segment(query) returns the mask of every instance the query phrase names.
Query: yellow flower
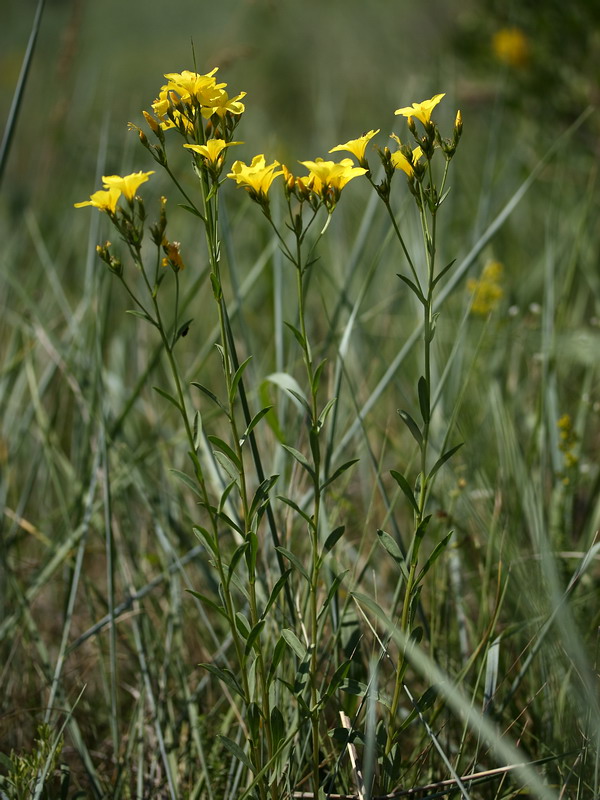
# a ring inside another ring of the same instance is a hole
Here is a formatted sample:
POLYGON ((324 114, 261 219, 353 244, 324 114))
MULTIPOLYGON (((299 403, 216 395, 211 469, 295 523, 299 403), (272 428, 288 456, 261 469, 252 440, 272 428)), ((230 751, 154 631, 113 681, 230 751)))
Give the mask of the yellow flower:
POLYGON ((232 99, 226 91, 221 90, 218 95, 209 103, 203 103, 202 113, 204 117, 208 118, 215 114, 222 118, 228 112, 235 115, 240 115, 245 111, 245 107, 243 103, 239 102, 242 98, 246 96, 246 92, 242 92, 232 99))
POLYGON ((391 162, 394 168, 402 170, 411 178, 414 174, 414 166, 423 155, 422 148, 419 146, 413 149, 411 159, 407 158, 401 150, 398 150, 391 154, 391 162))
POLYGON ((484 268, 480 279, 469 279, 467 283, 467 288, 473 297, 471 307, 472 313, 484 316, 486 316, 497 307, 504 294, 500 281, 503 273, 503 267, 501 263, 497 261, 489 261, 484 268))
POLYGON ((77 208, 88 206, 94 207, 106 212, 115 213, 117 202, 121 194, 120 190, 116 188, 109 188, 111 189, 97 191, 90 196, 90 200, 73 204, 77 208))
POLYGON ((276 161, 269 165, 266 164, 264 154, 255 155, 250 166, 239 160, 232 165, 231 172, 226 177, 236 180, 237 185, 245 188, 258 199, 266 199, 267 194, 272 183, 275 178, 283 174, 283 170, 277 168, 281 165, 276 161))
POLYGON ((338 163, 331 161, 326 161, 319 157, 314 161, 305 161, 301 162, 309 171, 309 180, 314 179, 312 190, 321 195, 324 200, 332 190, 337 197, 345 185, 354 178, 365 174, 367 170, 361 167, 355 167, 351 159, 347 158, 338 163))
POLYGON ((129 202, 132 202, 140 185, 148 180, 150 175, 154 174, 154 171, 144 172, 140 171, 123 177, 117 175, 107 176, 103 176, 102 180, 105 188, 108 189, 114 188, 124 195, 129 202))
POLYGON ((227 143, 222 139, 209 139, 205 145, 185 144, 182 147, 192 150, 205 158, 210 165, 215 164, 218 160, 225 148, 234 145, 243 144, 240 142, 231 142, 227 143))
POLYGON ((358 138, 336 146, 329 150, 329 154, 338 151, 346 151, 351 153, 360 162, 364 161, 367 143, 379 132, 379 129, 375 130, 372 130, 358 138))
POLYGON ((161 91, 166 91, 167 95, 172 92, 176 93, 182 101, 189 102, 193 100, 202 105, 209 105, 219 97, 222 89, 228 84, 224 83, 217 84, 214 75, 219 68, 215 68, 207 74, 202 75, 185 69, 182 73, 169 73, 164 76, 169 82, 161 91))
POLYGON ((501 29, 495 33, 492 39, 492 49, 497 59, 502 62, 512 67, 520 68, 524 67, 528 63, 530 55, 530 45, 529 40, 521 29, 517 27, 509 27, 501 29))
POLYGON ((424 101, 420 103, 414 103, 409 107, 400 108, 395 111, 395 115, 402 115, 406 117, 415 117, 425 125, 430 122, 431 113, 434 108, 446 94, 438 94, 429 100, 424 101))

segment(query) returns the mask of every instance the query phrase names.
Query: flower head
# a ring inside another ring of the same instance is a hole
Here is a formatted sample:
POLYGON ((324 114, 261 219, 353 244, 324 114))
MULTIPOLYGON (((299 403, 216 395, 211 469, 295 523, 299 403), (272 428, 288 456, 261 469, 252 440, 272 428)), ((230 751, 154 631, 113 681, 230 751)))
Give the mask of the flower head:
POLYGON ((73 204, 77 208, 91 206, 97 208, 102 211, 109 212, 113 214, 115 213, 117 202, 121 194, 120 190, 116 188, 110 188, 107 190, 101 190, 97 191, 90 196, 90 200, 73 204))
POLYGON ((365 174, 367 170, 361 167, 355 167, 351 159, 347 158, 338 163, 318 158, 314 161, 299 162, 309 169, 309 185, 312 179, 312 189, 326 201, 333 199, 335 204, 342 190, 347 183, 354 178, 365 174))
POLYGON ((224 83, 217 84, 214 74, 219 70, 216 68, 206 74, 200 74, 187 70, 180 73, 169 73, 164 76, 168 81, 167 85, 163 87, 161 91, 165 91, 167 95, 174 93, 184 102, 195 102, 203 106, 209 105, 218 98, 222 89, 228 84, 224 83))
POLYGON ((277 168, 281 166, 276 160, 271 164, 266 164, 264 154, 255 155, 250 166, 239 160, 232 165, 231 171, 226 177, 236 180, 237 185, 246 188, 254 198, 260 201, 266 200, 269 189, 274 179, 283 174, 283 170, 277 168))
POLYGON ((413 103, 412 106, 402 108, 395 110, 395 115, 402 115, 406 117, 415 117, 425 125, 430 124, 431 113, 434 108, 446 94, 437 94, 429 100, 424 101, 420 103, 413 103))
POLYGON ((209 164, 212 165, 216 164, 223 152, 225 148, 233 145, 242 144, 241 142, 226 142, 222 139, 209 139, 204 145, 184 144, 183 147, 193 151, 204 157, 209 164))
POLYGON ((360 163, 364 161, 367 143, 379 132, 379 129, 376 130, 372 130, 358 138, 336 146, 328 151, 331 153, 341 151, 346 151, 351 153, 360 163))
POLYGON ((129 202, 132 202, 140 185, 148 180, 150 175, 155 171, 144 172, 140 171, 123 177, 117 175, 107 176, 103 176, 102 181, 106 189, 115 189, 122 193, 129 202))
POLYGON ((208 118, 215 114, 222 118, 228 113, 235 115, 241 115, 245 110, 245 105, 239 101, 246 96, 246 92, 242 92, 231 99, 226 91, 221 90, 218 95, 213 98, 210 103, 203 103, 202 113, 204 117, 208 118))

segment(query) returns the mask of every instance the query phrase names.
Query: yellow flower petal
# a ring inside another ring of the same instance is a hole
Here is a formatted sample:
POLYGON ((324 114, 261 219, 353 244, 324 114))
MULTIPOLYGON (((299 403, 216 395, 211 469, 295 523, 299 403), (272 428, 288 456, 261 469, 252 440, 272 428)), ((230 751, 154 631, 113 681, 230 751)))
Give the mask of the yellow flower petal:
POLYGON ((90 200, 73 204, 75 208, 79 208, 87 206, 91 206, 106 212, 115 213, 117 202, 121 194, 120 189, 114 187, 107 190, 100 190, 94 193, 90 196, 90 200))
POLYGON ((379 131, 379 129, 375 130, 372 130, 358 138, 336 146, 328 151, 331 153, 341 151, 345 151, 349 152, 356 157, 359 162, 364 159, 367 144, 379 131))

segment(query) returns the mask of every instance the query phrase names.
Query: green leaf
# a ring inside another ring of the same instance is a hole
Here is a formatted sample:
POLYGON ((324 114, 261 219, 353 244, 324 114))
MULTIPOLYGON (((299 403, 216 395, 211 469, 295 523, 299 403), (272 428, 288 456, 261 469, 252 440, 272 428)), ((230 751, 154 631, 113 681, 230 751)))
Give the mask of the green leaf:
POLYGON ((430 471, 428 477, 428 481, 432 478, 443 465, 447 461, 464 445, 464 441, 455 446, 445 453, 436 461, 434 465, 430 471))
POLYGON ((179 340, 180 338, 184 338, 188 334, 190 326, 193 321, 193 317, 181 325, 178 330, 175 337, 175 342, 179 340))
POLYGON ((225 505, 230 494, 233 489, 237 484, 237 479, 235 478, 230 481, 230 482, 225 488, 222 492, 219 499, 218 512, 219 514, 223 514, 225 505))
POLYGON ((169 471, 182 481, 190 490, 194 492, 197 496, 202 497, 201 492, 195 480, 185 473, 172 467, 169 471))
POLYGON ((205 669, 216 677, 230 688, 235 693, 240 696, 242 700, 246 701, 242 688, 231 671, 226 668, 221 668, 213 664, 207 663, 200 663, 199 666, 205 669))
POLYGON ((270 382, 292 397, 295 404, 301 409, 310 409, 308 402, 295 378, 287 373, 281 372, 269 374, 264 382, 270 382))
POLYGON ((283 637, 280 637, 275 646, 272 657, 267 678, 267 685, 270 685, 275 675, 278 666, 287 648, 287 645, 283 637))
POLYGON ((418 393, 420 409, 423 420, 425 424, 428 424, 430 420, 430 392, 428 383, 424 376, 420 376, 418 383, 418 393))
POLYGON ((324 700, 333 695, 337 690, 345 679, 352 664, 350 659, 343 662, 335 671, 323 696, 323 700, 324 700))
POLYGON ((358 459, 353 459, 346 462, 336 469, 328 479, 322 484, 320 488, 322 490, 329 485, 339 478, 342 474, 352 466, 360 460, 358 459))
POLYGON ((207 546, 210 551, 215 555, 217 555, 217 547, 215 543, 211 534, 205 528, 198 526, 193 526, 192 529, 194 533, 201 543, 207 546))
POLYGON ((408 428, 411 434, 419 446, 419 447, 423 447, 423 436, 417 424, 411 416, 407 412, 403 410, 399 410, 398 413, 401 418, 404 422, 408 428))
POLYGON ((209 435, 208 440, 220 451, 224 453, 233 464, 239 475, 242 471, 240 460, 234 450, 223 440, 219 437, 214 435, 209 435))
POLYGON ((286 326, 293 334, 303 351, 307 350, 306 349, 306 342, 301 332, 296 328, 288 322, 283 322, 286 326))
POLYGON ((249 530, 247 534, 246 540, 249 546, 246 552, 246 562, 249 574, 252 580, 254 580, 256 570, 256 566, 258 550, 258 538, 254 530, 249 530))
POLYGON ((250 772, 255 773, 255 769, 251 762, 244 752, 239 746, 238 744, 223 734, 217 734, 217 736, 223 744, 250 772))
POLYGON ((305 512, 291 499, 281 495, 277 495, 277 499, 289 506, 297 512, 309 525, 313 526, 313 521, 311 516, 305 512))
POLYGON ((290 568, 285 570, 275 584, 272 590, 268 601, 262 614, 262 618, 265 618, 285 585, 293 569, 290 568))
POLYGON ((233 406, 233 405, 237 391, 237 388, 242 376, 245 369, 252 358, 252 356, 250 356, 244 360, 237 369, 233 376, 231 384, 229 393, 229 397, 230 405, 233 406))
POLYGON ((416 583, 420 583, 424 577, 446 548, 454 532, 455 531, 450 531, 435 547, 427 560, 423 566, 417 578, 416 583))
POLYGON ((190 384, 202 392, 213 402, 227 414, 228 414, 226 407, 224 405, 213 392, 203 385, 195 381, 190 384))
POLYGON ((281 635, 290 648, 302 662, 306 654, 306 648, 300 641, 294 632, 290 629, 282 629, 281 635))
POLYGON ((261 409, 252 419, 240 439, 240 446, 242 446, 248 438, 250 434, 256 426, 262 419, 274 406, 268 406, 261 409))
POLYGON ((234 552, 229 565, 228 571, 227 582, 228 587, 233 575, 240 561, 243 557, 245 553, 249 546, 249 542, 244 541, 234 552))
POLYGON ((154 327, 158 327, 154 319, 144 312, 139 311, 134 309, 129 309, 131 310, 126 310, 126 313, 138 318, 142 319, 148 322, 154 326, 154 327))
POLYGON ((263 506, 269 501, 269 493, 272 488, 278 479, 280 475, 273 475, 261 482, 256 491, 254 497, 250 506, 249 515, 250 520, 252 520, 254 516, 262 506, 263 506))
POLYGON ((352 596, 358 604, 367 608, 385 624, 388 629, 392 628, 393 624, 386 613, 383 610, 371 597, 359 592, 351 592, 352 596))
POLYGON ((317 426, 319 430, 323 427, 327 417, 337 401, 337 398, 333 397, 335 398, 330 399, 325 406, 319 415, 317 423, 317 426))
POLYGON ((335 545, 345 532, 345 526, 339 526, 332 531, 326 539, 323 547, 324 553, 328 553, 335 545))
POLYGON ((323 359, 319 364, 316 369, 313 375, 312 383, 311 387, 313 396, 316 396, 317 394, 322 372, 327 360, 328 359, 323 359))
POLYGON ((249 621, 243 613, 238 611, 235 616, 236 627, 242 637, 246 640, 249 638, 251 631, 251 627, 249 621))
POLYGON ((309 574, 300 561, 296 555, 287 549, 281 546, 277 546, 275 549, 283 555, 292 565, 295 569, 303 575, 308 583, 310 583, 310 578, 309 574))
POLYGON ((179 207, 198 217, 199 218, 204 221, 204 217, 203 216, 197 209, 190 205, 186 204, 178 204, 178 208, 179 207))
POLYGON ((222 616, 228 621, 230 621, 225 608, 204 595, 200 593, 190 589, 186 589, 186 591, 195 597, 203 603, 211 608, 222 616))
POLYGON ((409 278, 401 274, 397 274, 397 277, 401 279, 411 290, 418 298, 420 302, 424 305, 426 305, 426 299, 423 294, 420 288, 409 278))
POLYGON ((432 288, 434 288, 441 279, 451 268, 454 264, 457 259, 453 259, 448 265, 446 265, 434 279, 432 283, 432 288))
POLYGON ((271 731, 273 739, 273 744, 275 750, 279 744, 285 737, 287 730, 284 718, 279 708, 275 706, 271 711, 271 731))
POLYGON ((412 489, 404 476, 400 473, 394 470, 391 470, 391 475, 398 484, 400 488, 407 498, 416 513, 419 514, 419 508, 412 489))
MULTIPOLYGON (((249 634, 247 638, 245 650, 246 657, 250 652, 258 638, 265 624, 265 620, 262 619, 253 627, 249 634)), ((256 647, 257 651, 260 648, 256 647)))
POLYGON ((162 397, 167 400, 171 403, 177 408, 180 413, 184 413, 177 399, 171 395, 167 392, 158 387, 154 386, 152 388, 162 397))
POLYGON ((344 577, 348 570, 345 570, 340 573, 336 575, 330 587, 326 597, 318 613, 318 620, 325 613, 338 589, 342 582, 344 577))
POLYGON ((284 449, 290 453, 294 458, 308 473, 314 481, 316 478, 314 470, 304 455, 300 452, 294 448, 287 445, 283 444, 284 449))
POLYGON ((401 551, 399 546, 394 538, 386 532, 378 528, 377 532, 378 540, 381 545, 399 566, 404 566, 405 558, 401 551))

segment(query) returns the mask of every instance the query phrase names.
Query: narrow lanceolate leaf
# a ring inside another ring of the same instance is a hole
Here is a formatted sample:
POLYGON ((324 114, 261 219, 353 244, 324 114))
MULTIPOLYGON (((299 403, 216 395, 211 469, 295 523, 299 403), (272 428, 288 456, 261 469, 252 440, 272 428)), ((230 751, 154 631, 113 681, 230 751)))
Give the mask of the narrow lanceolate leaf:
POLYGON ((305 512, 291 499, 281 495, 277 495, 277 499, 294 509, 309 525, 313 526, 313 521, 311 516, 305 512))
POLYGON ((228 413, 224 405, 214 393, 209 389, 202 384, 195 382, 191 382, 191 385, 197 388, 209 398, 213 402, 226 413, 228 413))
POLYGON ((218 733, 218 738, 229 751, 250 771, 254 774, 256 770, 247 756, 237 743, 230 739, 226 736, 218 733))
POLYGON ((273 651, 267 679, 267 685, 270 685, 274 678, 278 666, 287 648, 285 640, 281 637, 280 637, 273 651))
POLYGON ((325 422, 328 415, 336 403, 338 398, 331 398, 328 402, 319 415, 318 420, 318 424, 317 426, 319 430, 322 428, 325 422))
POLYGON ((300 660, 304 659, 306 653, 306 649, 294 632, 290 629, 283 629, 281 635, 290 648, 296 654, 300 660))
POLYGON ((265 620, 263 618, 253 627, 249 634, 247 638, 245 650, 246 657, 250 652, 252 648, 256 643, 265 624, 265 620))
POLYGON ((426 299, 423 294, 420 288, 409 278, 401 274, 396 274, 413 292, 418 298, 420 302, 424 305, 426 305, 426 299))
POLYGON ((416 584, 421 582, 424 577, 446 548, 454 532, 450 531, 436 546, 422 568, 417 578, 416 584))
POLYGON ((329 485, 339 478, 342 474, 352 466, 360 460, 358 459, 353 459, 346 462, 336 469, 332 474, 321 486, 321 490, 322 490, 329 485))
POLYGON ((303 351, 307 350, 306 349, 306 342, 301 332, 296 328, 288 322, 283 322, 286 326, 293 334, 303 351))
POLYGON ((391 475, 398 484, 400 488, 407 498, 416 513, 419 514, 419 508, 412 489, 405 477, 400 473, 394 470, 391 470, 391 475))
POLYGON ((309 574, 300 561, 296 555, 287 549, 281 546, 277 546, 276 549, 279 552, 290 562, 295 569, 303 575, 306 580, 310 583, 310 578, 309 574))
POLYGON ((378 529, 377 532, 378 540, 381 545, 394 560, 397 564, 403 566, 405 558, 401 551, 399 546, 393 537, 385 531, 378 529))
POLYGON ((428 475, 428 481, 432 478, 443 465, 447 461, 465 444, 461 442, 461 443, 452 448, 441 456, 435 463, 428 475))
POLYGON ((319 621, 322 616, 326 612, 339 588, 342 582, 344 577, 348 570, 344 570, 335 577, 330 587, 326 597, 318 613, 318 617, 319 621))
POLYGON ((169 470, 169 471, 182 481, 193 492, 200 497, 202 497, 198 484, 195 480, 185 473, 179 470, 173 468, 169 470))
POLYGON ((423 443, 423 436, 421 431, 414 419, 407 412, 403 410, 399 410, 398 413, 401 418, 404 422, 409 430, 411 434, 419 446, 422 447, 423 443))
POLYGON ((339 526, 332 531, 329 535, 325 541, 324 546, 324 552, 326 553, 330 552, 335 545, 345 532, 345 526, 339 526))
POLYGON ((315 473, 313 468, 303 454, 294 448, 284 444, 283 446, 294 458, 308 473, 314 481, 315 479, 315 473))
POLYGON ((343 662, 335 671, 323 696, 323 700, 333 695, 340 686, 346 677, 352 663, 350 659, 343 662))
POLYGON ((162 397, 167 400, 171 403, 182 413, 184 413, 177 399, 171 395, 167 392, 158 387, 154 386, 152 388, 162 397))
POLYGON ((256 491, 249 510, 249 517, 251 521, 254 516, 268 501, 269 497, 269 493, 275 484, 279 477, 279 475, 273 475, 264 480, 259 486, 256 491))
POLYGON ((433 281, 432 285, 433 289, 441 279, 451 268, 455 264, 456 258, 443 268, 433 281))
POLYGON ((232 691, 241 697, 244 701, 246 700, 242 688, 233 673, 226 668, 221 668, 213 664, 207 663, 200 663, 199 666, 205 669, 216 677, 229 687, 232 691))
POLYGON ((368 609, 388 627, 392 625, 392 623, 388 616, 378 604, 369 596, 359 592, 351 592, 352 596, 359 605, 368 609))
POLYGON ((237 388, 242 376, 245 369, 252 358, 252 356, 250 356, 242 362, 236 371, 232 379, 229 393, 229 397, 230 405, 232 406, 234 402, 237 391, 237 388))
POLYGON ((204 221, 204 218, 202 214, 194 207, 190 205, 186 204, 178 204, 178 208, 179 207, 198 217, 199 218, 204 221))
POLYGON ((134 309, 130 309, 125 312, 133 316, 144 320, 148 322, 154 326, 157 327, 156 321, 146 313, 134 309))
POLYGON ((248 541, 244 541, 235 551, 231 559, 229 566, 227 582, 229 583, 237 567, 249 546, 248 541))
POLYGON ((213 435, 209 435, 208 438, 211 443, 217 448, 217 451, 223 452, 233 464, 238 472, 239 474, 242 471, 240 461, 234 450, 223 440, 217 436, 213 435))
POLYGON ((317 394, 321 376, 324 367, 326 363, 327 359, 323 359, 319 364, 316 369, 313 375, 312 383, 311 388, 314 397, 317 394))
POLYGON ((263 612, 262 617, 264 619, 275 602, 280 593, 284 587, 292 571, 290 567, 282 574, 275 584, 272 590, 267 603, 263 612))
POLYGON ((212 536, 209 531, 202 527, 198 526, 193 526, 192 530, 201 543, 207 546, 210 551, 215 555, 217 555, 217 548, 212 536))
POLYGON ((423 420, 426 425, 430 422, 430 392, 428 383, 424 376, 420 376, 418 383, 418 393, 420 409, 423 420))
POLYGON ((248 438, 250 434, 256 426, 262 419, 274 406, 268 406, 263 408, 253 417, 245 431, 240 439, 240 445, 243 445, 248 438))
POLYGON ((187 592, 195 597, 199 600, 205 605, 211 608, 227 620, 229 619, 226 612, 225 608, 204 595, 200 593, 190 589, 186 589, 187 592))

